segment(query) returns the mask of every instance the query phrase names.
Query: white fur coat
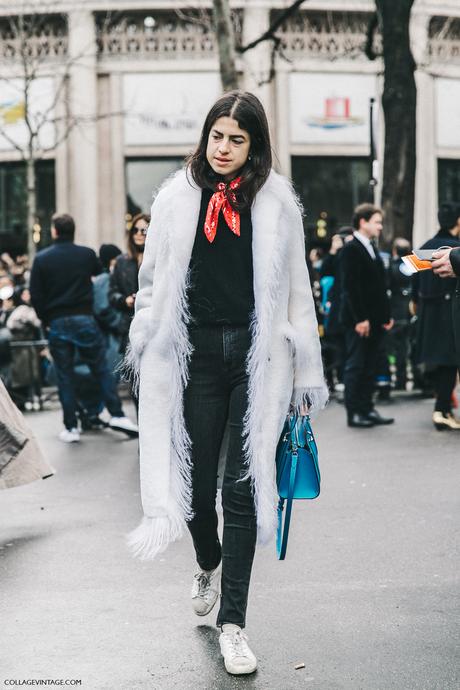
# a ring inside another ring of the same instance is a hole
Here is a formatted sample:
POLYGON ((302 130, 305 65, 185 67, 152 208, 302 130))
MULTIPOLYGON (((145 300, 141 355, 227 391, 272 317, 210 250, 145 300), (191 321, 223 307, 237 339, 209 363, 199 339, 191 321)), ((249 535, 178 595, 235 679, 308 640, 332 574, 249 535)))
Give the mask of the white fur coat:
MULTIPOLYGON (((143 261, 140 273, 135 315, 130 330, 129 364, 139 385, 140 473, 144 517, 139 527, 131 533, 129 541, 135 555, 149 560, 182 535, 186 521, 191 518, 191 446, 183 417, 183 392, 188 379, 188 364, 191 352, 187 326, 188 320, 187 293, 188 270, 201 202, 201 192, 182 170, 165 183, 154 201, 143 261)), ((249 380, 249 403, 244 425, 247 472, 253 486, 257 515, 259 541, 266 542, 275 534, 277 497, 275 474, 275 449, 290 403, 297 405, 308 403, 313 412, 323 407, 327 400, 327 389, 324 381, 317 324, 305 257, 303 226, 299 207, 291 187, 286 179, 272 171, 266 183, 256 196, 252 209, 255 314, 252 323, 252 342, 247 361, 249 380)))

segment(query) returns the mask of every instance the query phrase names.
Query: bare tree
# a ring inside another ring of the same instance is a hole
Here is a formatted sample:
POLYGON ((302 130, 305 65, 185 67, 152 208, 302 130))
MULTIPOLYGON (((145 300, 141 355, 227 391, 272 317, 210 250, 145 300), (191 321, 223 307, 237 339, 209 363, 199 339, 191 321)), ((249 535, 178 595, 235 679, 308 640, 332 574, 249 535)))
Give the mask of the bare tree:
POLYGON ((307 0, 297 0, 284 10, 261 36, 246 45, 236 46, 235 38, 231 16, 229 0, 213 0, 214 25, 218 48, 221 78, 223 90, 225 91, 239 88, 239 77, 236 62, 236 55, 245 53, 263 42, 270 41, 272 45, 270 71, 268 79, 261 82, 260 85, 271 81, 275 73, 275 64, 276 54, 282 54, 282 40, 276 33, 283 24, 300 9, 300 6, 307 0))
MULTIPOLYGON (((20 137, 12 135, 7 123, 0 118, 0 134, 19 155, 26 168, 27 249, 30 256, 34 255, 36 248, 34 229, 37 225, 37 176, 36 163, 58 148, 70 135, 74 129, 87 123, 90 119, 73 114, 68 92, 69 81, 73 67, 93 55, 96 48, 92 40, 78 55, 69 55, 67 51, 66 20, 62 15, 52 13, 57 4, 55 0, 41 4, 40 12, 27 14, 23 12, 4 18, 0 43, 3 55, 2 71, 0 83, 16 91, 21 105, 21 113, 26 135, 20 137), (53 81, 53 91, 46 105, 37 110, 36 98, 37 84, 45 79, 53 81), (49 26, 51 21, 60 21, 63 28, 60 35, 53 36, 49 26), (46 143, 45 132, 52 130, 53 134, 46 143)), ((107 113, 96 118, 109 117, 115 113, 107 113)))
MULTIPOLYGON (((390 0, 376 0, 377 14, 371 24, 370 35, 379 26, 382 36, 384 71, 384 88, 382 98, 385 128, 384 157, 382 193, 382 208, 385 214, 384 239, 388 245, 396 235, 411 239, 414 216, 415 181, 416 161, 416 87, 414 73, 416 67, 410 45, 409 27, 411 11, 414 0, 400 0, 396 4, 390 0)), ((372 60, 374 56, 368 39, 368 55, 372 60)))

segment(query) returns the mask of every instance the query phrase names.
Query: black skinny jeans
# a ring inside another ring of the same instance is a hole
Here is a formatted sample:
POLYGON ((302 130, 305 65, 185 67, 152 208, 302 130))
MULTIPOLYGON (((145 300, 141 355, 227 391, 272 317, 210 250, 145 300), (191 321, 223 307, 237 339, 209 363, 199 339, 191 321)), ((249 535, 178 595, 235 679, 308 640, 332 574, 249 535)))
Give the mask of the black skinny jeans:
POLYGON ((193 541, 199 566, 204 570, 213 570, 222 561, 222 580, 220 608, 216 624, 232 623, 244 628, 250 578, 255 549, 257 529, 253 495, 249 480, 239 481, 245 468, 243 450, 243 419, 247 408, 248 390, 248 376, 246 372, 246 359, 251 340, 248 329, 228 326, 191 327, 190 338, 194 348, 189 369, 189 381, 184 394, 185 423, 192 442, 192 504, 194 516, 188 525, 193 541), (229 443, 222 487, 222 501, 224 522, 222 546, 219 541, 217 529, 216 496, 219 453, 226 425, 229 419, 229 443))

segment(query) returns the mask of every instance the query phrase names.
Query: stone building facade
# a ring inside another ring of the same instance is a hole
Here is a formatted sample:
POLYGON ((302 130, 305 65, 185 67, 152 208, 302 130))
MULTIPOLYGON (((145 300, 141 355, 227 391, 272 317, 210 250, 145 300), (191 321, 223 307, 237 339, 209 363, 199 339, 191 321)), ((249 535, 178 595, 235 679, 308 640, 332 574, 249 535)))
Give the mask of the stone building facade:
MULTIPOLYGON (((40 2, 28 2, 29 14, 39 12, 42 20, 30 38, 30 49, 42 57, 37 75, 37 99, 50 121, 41 134, 45 142, 43 160, 37 164, 39 207, 37 238, 41 247, 48 242, 47 225, 51 210, 68 211, 76 218, 79 242, 96 247, 103 242, 123 243, 126 224, 133 213, 149 209, 152 192, 194 147, 205 112, 220 92, 216 41, 210 25, 210 2, 187 3, 168 0, 103 0, 40 2)), ((382 169, 383 119, 378 105, 382 87, 382 61, 369 61, 362 50, 374 4, 368 0, 312 0, 281 29, 282 54, 275 57, 273 79, 268 80, 271 61, 270 43, 265 42, 239 59, 244 87, 260 95, 269 116, 277 169, 293 178, 305 204, 311 240, 320 239, 348 221, 353 205, 369 197, 369 158, 370 98, 376 101, 373 121, 379 162, 375 172, 382 169)), ((411 23, 411 40, 417 67, 417 163, 414 244, 419 244, 435 232, 438 201, 460 199, 460 6, 457 0, 415 0, 411 23)), ((0 90, 0 124, 10 137, 0 137, 0 249, 20 247, 25 225, 21 196, 24 185, 23 165, 13 139, 24 137, 17 114, 20 73, 13 65, 19 53, 19 38, 11 29, 8 19, 25 6, 10 0, 7 10, 0 6, 0 76, 7 78, 0 90)), ((267 29, 276 14, 291 3, 286 0, 235 0, 232 4, 238 40, 246 44, 267 29)))

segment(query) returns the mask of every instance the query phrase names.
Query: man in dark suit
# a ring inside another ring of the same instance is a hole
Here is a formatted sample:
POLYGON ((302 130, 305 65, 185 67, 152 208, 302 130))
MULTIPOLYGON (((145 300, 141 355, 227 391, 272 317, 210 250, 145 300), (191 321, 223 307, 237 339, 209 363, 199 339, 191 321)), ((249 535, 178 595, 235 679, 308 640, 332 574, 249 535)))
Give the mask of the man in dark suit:
MULTIPOLYGON (((457 277, 457 282, 456 289, 453 301, 453 323, 458 366, 460 371, 460 247, 455 248, 446 248, 434 253, 435 261, 432 262, 433 272, 442 278, 452 278, 457 277)), ((456 225, 458 229, 458 238, 460 235, 460 203, 456 203, 454 214, 456 225)))
POLYGON ((390 315, 390 305, 386 289, 385 269, 376 245, 382 229, 382 211, 376 207, 368 203, 357 206, 353 214, 354 239, 345 245, 341 253, 341 278, 342 284, 341 321, 344 327, 346 343, 346 360, 344 373, 345 393, 345 402, 349 427, 367 428, 383 424, 391 424, 395 419, 382 417, 373 406, 373 397, 377 360, 380 344, 385 330, 390 330, 393 324, 390 315))

